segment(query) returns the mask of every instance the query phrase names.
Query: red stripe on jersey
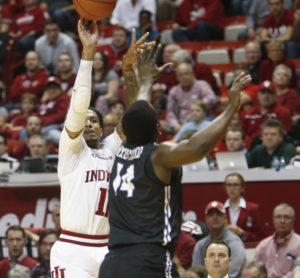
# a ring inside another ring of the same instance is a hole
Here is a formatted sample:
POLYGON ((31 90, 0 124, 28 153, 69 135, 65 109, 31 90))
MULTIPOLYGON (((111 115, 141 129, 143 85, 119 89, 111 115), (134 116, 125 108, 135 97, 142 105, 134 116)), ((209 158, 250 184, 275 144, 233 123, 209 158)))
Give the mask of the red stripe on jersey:
POLYGON ((99 240, 104 239, 108 239, 109 235, 91 235, 79 233, 72 232, 64 230, 63 231, 62 229, 61 234, 75 237, 89 239, 99 240))
POLYGON ((97 244, 95 243, 89 243, 83 242, 72 240, 61 238, 60 238, 57 240, 64 242, 80 245, 92 247, 103 247, 108 245, 108 243, 97 244))

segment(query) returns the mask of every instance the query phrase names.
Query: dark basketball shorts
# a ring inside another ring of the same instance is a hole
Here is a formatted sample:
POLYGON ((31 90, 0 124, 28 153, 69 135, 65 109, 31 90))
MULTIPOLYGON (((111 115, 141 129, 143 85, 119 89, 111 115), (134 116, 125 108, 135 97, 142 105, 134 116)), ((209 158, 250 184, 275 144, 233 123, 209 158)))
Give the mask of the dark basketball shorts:
POLYGON ((165 248, 161 246, 152 244, 139 244, 135 245, 129 245, 122 247, 110 249, 109 253, 106 256, 100 267, 99 278, 179 278, 176 267, 176 265, 172 260, 170 252, 165 248))

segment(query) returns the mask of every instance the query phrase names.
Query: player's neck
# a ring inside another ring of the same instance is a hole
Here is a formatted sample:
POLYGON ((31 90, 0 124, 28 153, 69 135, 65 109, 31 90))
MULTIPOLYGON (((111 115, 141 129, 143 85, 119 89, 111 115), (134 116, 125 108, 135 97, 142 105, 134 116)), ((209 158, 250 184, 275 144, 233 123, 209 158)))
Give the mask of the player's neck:
POLYGON ((91 148, 94 149, 98 149, 100 148, 100 144, 99 140, 88 140, 90 141, 86 141, 87 145, 91 148))

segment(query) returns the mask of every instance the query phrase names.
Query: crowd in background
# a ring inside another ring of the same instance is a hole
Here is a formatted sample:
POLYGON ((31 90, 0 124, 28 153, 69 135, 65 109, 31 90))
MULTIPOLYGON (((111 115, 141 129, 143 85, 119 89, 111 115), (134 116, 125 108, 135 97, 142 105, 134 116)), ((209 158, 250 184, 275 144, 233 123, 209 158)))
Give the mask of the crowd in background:
MULTIPOLYGON (((152 103, 156 110, 161 124, 161 132, 160 141, 171 140, 178 141, 188 138, 195 131, 203 128, 227 107, 229 86, 218 86, 211 65, 198 62, 192 49, 188 49, 184 46, 185 42, 224 40, 224 31, 226 19, 234 16, 243 16, 247 28, 237 36, 244 41, 246 63, 236 64, 232 70, 233 77, 242 72, 250 73, 253 81, 243 92, 240 112, 229 126, 227 133, 207 159, 212 169, 218 168, 215 158, 216 152, 243 151, 247 158, 249 168, 285 167, 300 151, 300 126, 299 71, 293 61, 300 58, 298 29, 300 20, 299 1, 284 0, 246 1, 207 1, 135 0, 129 1, 119 0, 111 17, 101 20, 98 25, 100 36, 93 66, 92 91, 91 105, 102 112, 104 119, 104 137, 111 132, 124 111, 124 85, 121 68, 122 59, 130 44, 132 27, 136 29, 137 39, 149 31, 148 41, 154 40, 163 44, 163 49, 160 60, 161 63, 173 62, 174 66, 162 75, 153 86, 152 103), (160 22, 169 22, 168 27, 158 29, 160 22), (262 126, 268 119, 274 119, 280 122, 269 122, 262 126), (264 162, 259 161, 265 154, 267 157, 264 162)), ((16 1, 1 1, 0 56, 2 77, 0 107, 0 129, 3 146, 0 153, 0 157, 14 163, 14 170, 21 169, 20 165, 24 157, 41 158, 45 164, 46 156, 57 154, 57 148, 79 63, 79 55, 81 48, 76 31, 76 24, 78 17, 71 1, 14 0, 16 1), (34 152, 28 138, 37 133, 44 146, 34 152), (8 63, 14 63, 18 65, 10 72, 11 67, 5 67, 8 63)))

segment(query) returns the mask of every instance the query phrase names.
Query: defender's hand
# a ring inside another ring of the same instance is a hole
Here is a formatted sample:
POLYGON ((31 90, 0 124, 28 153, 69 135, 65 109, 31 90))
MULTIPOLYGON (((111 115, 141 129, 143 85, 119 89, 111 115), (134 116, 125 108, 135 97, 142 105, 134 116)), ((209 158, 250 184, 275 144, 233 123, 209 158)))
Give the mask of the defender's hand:
POLYGON ((161 45, 160 45, 156 48, 154 44, 151 48, 147 47, 143 49, 138 49, 137 52, 138 67, 138 71, 140 82, 150 81, 153 82, 165 71, 170 67, 174 66, 173 65, 172 63, 167 63, 160 67, 157 67, 156 63, 159 53, 161 50, 161 45))
MULTIPOLYGON (((124 58, 123 59, 123 66, 122 64, 123 71, 132 71, 132 66, 135 62, 136 64, 137 59, 136 54, 137 56, 137 49, 140 49, 138 48, 143 47, 143 45, 146 41, 149 35, 149 33, 148 32, 143 35, 137 42, 136 39, 136 32, 134 28, 132 30, 132 37, 130 46, 124 58)), ((149 43, 146 45, 151 44, 153 43, 149 43)))

